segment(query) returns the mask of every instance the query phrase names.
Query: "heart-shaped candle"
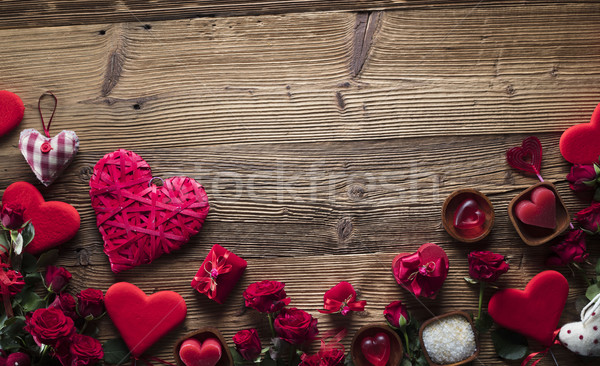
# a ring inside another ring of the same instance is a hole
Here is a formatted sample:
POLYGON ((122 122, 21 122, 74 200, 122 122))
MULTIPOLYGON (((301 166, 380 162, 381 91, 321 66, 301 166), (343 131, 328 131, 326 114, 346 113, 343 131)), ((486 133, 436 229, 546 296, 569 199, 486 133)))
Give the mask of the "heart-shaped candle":
POLYGON ((220 343, 217 339, 211 338, 207 339, 202 342, 195 338, 191 338, 184 341, 180 347, 179 354, 181 361, 187 366, 215 366, 221 358, 222 354, 222 348, 220 343))
POLYGON ((374 366, 385 366, 390 358, 390 340, 387 334, 380 332, 371 337, 366 337, 362 340, 361 345, 361 349, 365 358, 374 366))
POLYGON ((456 210, 454 215, 453 222, 454 226, 458 229, 464 230, 477 228, 482 226, 485 222, 485 214, 480 208, 477 202, 472 198, 467 198, 461 202, 456 210))
POLYGON ((515 214, 519 220, 526 224, 549 229, 556 229, 556 196, 550 189, 540 186, 533 190, 531 194, 531 200, 524 199, 515 205, 515 214))

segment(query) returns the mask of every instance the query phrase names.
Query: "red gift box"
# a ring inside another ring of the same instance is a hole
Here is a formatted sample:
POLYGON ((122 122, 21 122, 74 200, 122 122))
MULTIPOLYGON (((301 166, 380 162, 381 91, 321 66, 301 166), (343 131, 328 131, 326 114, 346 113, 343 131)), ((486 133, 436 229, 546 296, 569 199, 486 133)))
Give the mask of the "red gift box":
POLYGON ((243 259, 219 245, 215 244, 208 254, 191 283, 192 287, 218 303, 223 304, 229 294, 242 275, 247 266, 247 262, 243 259))

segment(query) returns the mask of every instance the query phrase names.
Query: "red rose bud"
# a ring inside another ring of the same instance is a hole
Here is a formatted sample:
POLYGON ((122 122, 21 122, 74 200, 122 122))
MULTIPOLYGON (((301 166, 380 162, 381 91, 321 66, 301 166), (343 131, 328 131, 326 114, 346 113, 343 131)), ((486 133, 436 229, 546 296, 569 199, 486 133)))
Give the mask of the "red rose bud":
POLYGON ((56 267, 52 265, 49 265, 46 270, 45 283, 49 291, 59 293, 63 291, 71 280, 72 276, 69 271, 62 267, 56 267))
POLYGON ((409 314, 406 306, 400 301, 394 301, 387 305, 383 312, 385 318, 390 325, 396 328, 400 329, 404 329, 410 321, 410 314, 409 314))
POLYGON ((89 336, 79 334, 75 334, 71 339, 70 351, 71 357, 70 365, 95 365, 104 355, 101 343, 96 339, 89 336))
POLYGON ((236 349, 241 356, 246 360, 252 361, 256 359, 260 356, 262 348, 260 340, 256 329, 250 329, 248 330, 242 330, 236 333, 233 337, 233 341, 236 345, 236 349))
POLYGON ((21 291, 25 284, 23 277, 20 273, 10 268, 10 265, 5 263, 0 263, 0 270, 4 271, 5 277, 2 281, 4 285, 0 287, 2 290, 0 295, 8 294, 9 296, 13 296, 21 291))
POLYGON ((0 219, 3 225, 6 229, 13 230, 19 230, 24 223, 23 213, 25 208, 17 204, 8 205, 4 204, 0 213, 0 219))
POLYGON ((57 295, 55 299, 48 307, 53 307, 63 311, 64 314, 74 320, 78 319, 79 317, 76 312, 77 302, 73 295, 66 293, 62 293, 57 295))
POLYGON ((276 281, 264 281, 250 284, 243 294, 246 306, 254 309, 262 313, 273 313, 278 311, 290 303, 290 298, 286 298, 286 294, 284 288, 286 284, 276 281))
POLYGON ((505 261, 504 256, 487 251, 475 251, 468 254, 469 269, 469 273, 472 279, 488 282, 495 282, 501 274, 506 273, 509 269, 509 265, 505 261))
POLYGON ((581 230, 571 230, 559 244, 554 245, 550 248, 556 255, 549 258, 546 262, 547 265, 554 266, 566 265, 572 262, 582 263, 590 255, 586 251, 585 233, 581 230))
POLYGON ((340 366, 344 364, 345 359, 344 350, 333 348, 335 349, 331 349, 320 351, 316 354, 312 355, 304 354, 301 357, 301 362, 298 366, 340 366))
POLYGON ((26 326, 23 328, 30 333, 38 346, 45 344, 54 347, 61 339, 70 337, 74 332, 75 329, 73 320, 65 315, 62 311, 56 308, 49 308, 47 309, 39 309, 32 313, 28 313, 26 317, 26 326))
POLYGON ((6 361, 6 366, 30 366, 31 364, 31 360, 29 356, 25 353, 21 352, 16 352, 18 353, 13 353, 9 355, 6 361))
POLYGON ((84 318, 97 318, 101 316, 105 311, 104 303, 103 298, 103 292, 100 290, 88 288, 88 289, 81 291, 77 296, 78 302, 77 311, 80 316, 84 318))
POLYGON ((314 339, 318 333, 317 322, 311 315, 304 311, 296 308, 283 308, 275 319, 274 324, 275 330, 279 337, 288 342, 295 345, 299 345, 314 339))
POLYGON ((589 207, 578 212, 575 216, 576 221, 580 224, 582 228, 590 232, 595 233, 600 233, 600 202, 596 202, 589 207))
POLYGON ((344 316, 348 314, 352 311, 363 311, 367 301, 356 301, 357 294, 352 285, 347 282, 341 282, 329 290, 324 295, 324 310, 318 310, 322 313, 335 313, 339 312, 344 316))
POLYGON ((594 164, 592 165, 585 165, 577 164, 572 166, 570 173, 567 175, 567 179, 570 183, 571 189, 575 191, 581 191, 594 190, 596 186, 596 179, 600 173, 600 168, 594 164))

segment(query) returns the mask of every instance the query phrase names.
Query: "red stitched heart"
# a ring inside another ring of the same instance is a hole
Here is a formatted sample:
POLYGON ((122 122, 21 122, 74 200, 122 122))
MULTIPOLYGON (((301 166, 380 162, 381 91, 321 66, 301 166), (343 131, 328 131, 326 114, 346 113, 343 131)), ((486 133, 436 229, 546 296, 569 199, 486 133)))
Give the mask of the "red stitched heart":
POLYGON ((507 161, 511 167, 530 173, 539 175, 540 173, 542 158, 542 149, 541 142, 534 135, 523 140, 522 146, 509 149, 506 154, 507 161))
POLYGON ((125 282, 120 282, 113 285, 107 290, 104 301, 108 314, 120 333, 123 339, 129 348, 133 356, 137 358, 146 350, 163 336, 182 322, 186 318, 187 308, 184 300, 178 293, 171 291, 161 291, 148 296, 135 285, 125 282))
POLYGON ((362 340, 361 345, 361 349, 365 358, 374 366, 385 366, 390 358, 390 341, 388 335, 382 332, 381 332, 372 337, 366 337, 362 340))
POLYGON ((25 108, 21 99, 15 94, 11 92, 3 90, 0 90, 0 136, 4 135, 19 125, 23 118, 25 108))
POLYGON ((26 252, 36 255, 66 242, 75 236, 80 226, 80 217, 76 209, 72 206, 66 203, 57 201, 45 201, 40 192, 32 185, 26 182, 15 182, 5 189, 2 199, 3 204, 10 205, 20 205, 25 208, 24 213, 24 218, 26 221, 31 220, 34 227, 35 233, 34 239, 25 249, 26 252))
POLYGON ((454 215, 453 219, 453 223, 456 228, 463 230, 476 228, 482 226, 485 222, 485 215, 479 207, 478 203, 474 199, 470 198, 461 202, 457 208, 454 215))
POLYGON ((488 311, 496 323, 504 327, 530 337, 547 346, 552 344, 555 331, 566 302, 569 290, 568 282, 563 275, 555 271, 544 271, 532 278, 523 291, 515 289, 506 289, 496 292, 489 300, 488 311))
POLYGON ((515 214, 519 220, 526 224, 551 229, 556 229, 556 196, 552 191, 544 187, 537 187, 531 194, 531 200, 524 199, 515 205, 515 214))
POLYGON ((194 338, 191 338, 184 341, 180 347, 179 354, 182 362, 187 366, 215 366, 221 358, 222 354, 222 350, 220 342, 218 340, 211 338, 207 339, 202 342, 194 338))
POLYGON ((600 104, 598 104, 595 109, 591 117, 590 123, 586 123, 573 126, 567 129, 561 136, 559 144, 561 153, 566 160, 574 164, 591 164, 599 160, 600 152, 600 104))
POLYGON ((116 273, 145 263, 149 263, 162 255, 178 249, 200 230, 209 210, 208 200, 204 188, 193 179, 186 177, 173 177, 165 180, 161 187, 151 184, 152 174, 149 166, 138 154, 122 149, 106 155, 95 165, 93 174, 90 180, 90 196, 97 218, 97 224, 104 241, 104 251, 108 255, 112 270, 116 273))

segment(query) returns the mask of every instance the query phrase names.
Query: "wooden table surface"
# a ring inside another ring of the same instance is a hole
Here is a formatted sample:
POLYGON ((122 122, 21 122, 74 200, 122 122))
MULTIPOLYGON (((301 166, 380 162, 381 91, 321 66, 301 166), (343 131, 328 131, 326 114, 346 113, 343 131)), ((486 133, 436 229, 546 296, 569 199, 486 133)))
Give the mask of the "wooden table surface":
MULTIPOLYGON (((476 311, 478 290, 462 280, 468 274, 467 255, 472 250, 491 250, 508 256, 512 269, 498 281, 500 286, 523 288, 529 279, 544 269, 550 246, 527 247, 519 238, 507 218, 508 201, 537 180, 514 171, 505 163, 505 151, 530 135, 538 136, 544 146, 543 176, 556 184, 571 213, 590 204, 571 192, 565 178, 570 166, 559 153, 558 142, 562 130, 587 121, 600 98, 600 1, 507 1, 289 0, 285 1, 125 0, 0 0, 0 88, 18 93, 27 107, 21 127, 0 138, 0 190, 21 179, 35 184, 48 200, 62 200, 73 204, 82 216, 81 229, 74 239, 61 247, 59 263, 74 274, 70 293, 89 287, 105 290, 116 281, 130 281, 149 293, 166 289, 178 291, 188 303, 187 321, 150 349, 150 354, 172 361, 171 348, 181 334, 205 326, 217 326, 229 341, 237 330, 256 326, 266 342, 267 323, 257 312, 244 310, 241 293, 250 283, 265 279, 283 281, 293 304, 318 317, 321 332, 340 325, 349 328, 346 346, 359 326, 383 320, 382 309, 392 300, 403 300, 421 321, 437 314, 456 309, 476 311), (116 276, 111 272, 90 204, 88 181, 94 164, 105 154, 120 148, 131 149, 147 160, 156 176, 188 175, 205 186, 212 207, 203 229, 182 250, 116 276), (75 129, 82 143, 75 161, 53 185, 46 189, 36 179, 17 148, 20 129, 41 127, 35 104, 45 90, 53 90, 60 100, 52 130, 75 129), (391 260, 398 252, 412 252, 425 242, 439 243, 450 256, 450 274, 437 299, 419 302, 397 285, 390 271, 391 260), (490 236, 479 244, 461 244, 452 239, 441 227, 440 210, 444 198, 454 190, 468 187, 487 193, 496 208, 496 224, 490 236), (213 243, 219 243, 249 261, 248 270, 223 307, 208 300, 190 287, 191 280, 213 243), (319 314, 325 291, 343 279, 353 283, 368 304, 365 312, 349 318, 319 314)), ((583 281, 563 266, 571 288, 561 324, 577 318, 575 299, 585 293, 583 281)), ((481 365, 518 364, 497 358, 488 333, 482 339, 481 365)), ((554 348, 560 366, 597 363, 577 358, 558 346, 554 348)), ((117 335, 108 318, 101 323, 101 341, 117 335)), ((600 256, 599 241, 588 241, 592 262, 600 256)), ((539 365, 553 365, 548 357, 539 365)))

